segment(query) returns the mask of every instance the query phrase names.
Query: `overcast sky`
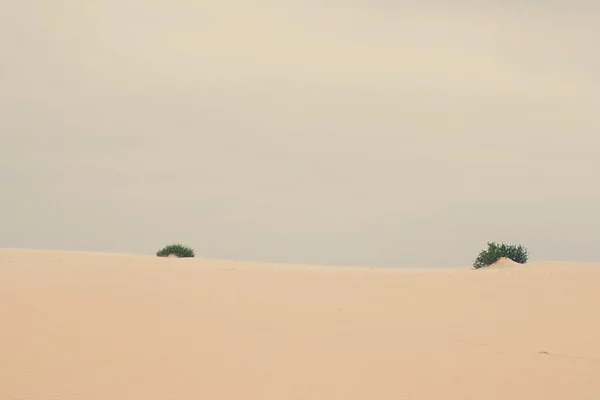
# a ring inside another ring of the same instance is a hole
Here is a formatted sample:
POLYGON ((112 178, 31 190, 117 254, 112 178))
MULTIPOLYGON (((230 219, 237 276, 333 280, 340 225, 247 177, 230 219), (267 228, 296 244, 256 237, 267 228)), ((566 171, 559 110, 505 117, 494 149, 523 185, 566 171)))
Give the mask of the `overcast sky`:
POLYGON ((436 267, 469 265, 488 240, 521 243, 530 249, 532 260, 600 261, 600 23, 600 8, 591 2, 561 0, 549 4, 490 2, 477 8, 460 3, 426 2, 409 8, 398 2, 307 0, 210 1, 140 0, 0 0, 0 247, 48 248, 152 254, 167 243, 178 241, 193 246, 200 257, 321 264, 436 267))

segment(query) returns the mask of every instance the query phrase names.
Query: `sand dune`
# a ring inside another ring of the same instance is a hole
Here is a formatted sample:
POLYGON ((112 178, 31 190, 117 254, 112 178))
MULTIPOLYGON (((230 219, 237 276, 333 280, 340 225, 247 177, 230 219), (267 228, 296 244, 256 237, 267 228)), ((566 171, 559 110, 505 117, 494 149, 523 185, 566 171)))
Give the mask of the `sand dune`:
POLYGON ((493 264, 489 266, 486 269, 488 270, 493 269, 512 268, 516 268, 523 267, 526 265, 520 264, 508 258, 502 257, 504 258, 501 258, 493 264))
POLYGON ((188 259, 159 259, 154 257, 45 251, 1 250, 0 261, 0 400, 201 399, 213 400, 362 399, 481 399, 571 400, 600 398, 600 290, 600 264, 543 263, 487 269, 382 269, 297 266, 188 259))

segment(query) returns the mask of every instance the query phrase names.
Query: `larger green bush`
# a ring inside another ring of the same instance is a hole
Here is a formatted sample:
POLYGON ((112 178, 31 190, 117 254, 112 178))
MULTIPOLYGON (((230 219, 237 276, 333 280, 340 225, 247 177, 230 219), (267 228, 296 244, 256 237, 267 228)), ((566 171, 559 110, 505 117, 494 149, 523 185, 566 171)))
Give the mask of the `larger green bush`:
POLYGON ((498 244, 494 242, 487 242, 488 248, 480 252, 480 253, 474 262, 473 267, 477 269, 491 265, 501 258, 507 258, 519 263, 523 264, 527 262, 529 257, 527 249, 520 245, 516 245, 498 244))

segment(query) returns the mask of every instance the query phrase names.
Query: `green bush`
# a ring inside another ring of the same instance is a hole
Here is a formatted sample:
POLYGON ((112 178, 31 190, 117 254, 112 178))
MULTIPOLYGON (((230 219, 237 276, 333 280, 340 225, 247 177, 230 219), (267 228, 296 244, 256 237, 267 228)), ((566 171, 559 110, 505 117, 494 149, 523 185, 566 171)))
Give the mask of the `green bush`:
POLYGON ((512 260, 518 263, 523 264, 528 261, 528 251, 521 245, 516 246, 514 245, 498 244, 494 242, 488 242, 488 248, 480 253, 472 266, 477 269, 488 266, 494 263, 504 257, 512 260))
POLYGON ((173 255, 182 258, 189 258, 195 256, 194 250, 190 247, 184 246, 180 244, 171 244, 158 251, 156 254, 159 257, 167 257, 173 255))

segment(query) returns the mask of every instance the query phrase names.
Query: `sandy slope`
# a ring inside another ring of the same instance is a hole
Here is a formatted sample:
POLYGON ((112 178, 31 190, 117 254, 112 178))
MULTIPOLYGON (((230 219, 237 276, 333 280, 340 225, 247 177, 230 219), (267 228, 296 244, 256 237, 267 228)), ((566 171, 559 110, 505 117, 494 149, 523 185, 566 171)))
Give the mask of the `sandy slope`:
POLYGON ((470 269, 398 270, 308 267, 61 252, 2 250, 0 258, 0 400, 195 399, 220 400, 357 399, 478 399, 574 400, 600 398, 600 265, 554 263, 534 264, 475 271, 470 269))

